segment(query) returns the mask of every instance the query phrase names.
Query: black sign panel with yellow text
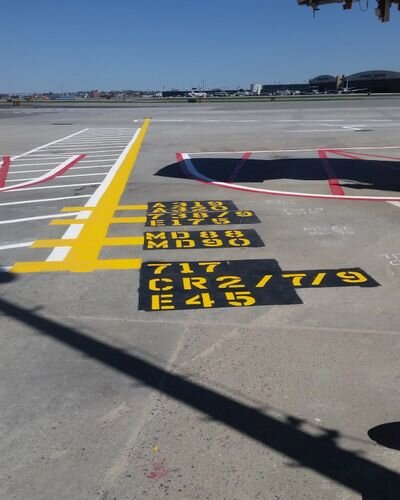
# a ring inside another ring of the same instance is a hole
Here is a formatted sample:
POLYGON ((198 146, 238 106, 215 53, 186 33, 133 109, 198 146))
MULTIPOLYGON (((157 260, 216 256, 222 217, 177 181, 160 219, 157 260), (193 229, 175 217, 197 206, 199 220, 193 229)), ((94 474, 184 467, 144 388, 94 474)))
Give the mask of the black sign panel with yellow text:
POLYGON ((153 262, 143 263, 140 276, 139 309, 147 311, 159 311, 227 307, 246 307, 260 305, 274 305, 303 304, 296 291, 297 288, 352 287, 374 287, 380 285, 360 268, 348 268, 329 270, 283 271, 276 260, 270 259, 253 260, 187 262, 153 262))
POLYGON ((265 246, 255 230, 249 230, 197 231, 176 231, 168 232, 164 231, 148 232, 144 232, 144 244, 143 248, 146 250, 179 249, 196 249, 229 248, 252 247, 260 247, 265 246))

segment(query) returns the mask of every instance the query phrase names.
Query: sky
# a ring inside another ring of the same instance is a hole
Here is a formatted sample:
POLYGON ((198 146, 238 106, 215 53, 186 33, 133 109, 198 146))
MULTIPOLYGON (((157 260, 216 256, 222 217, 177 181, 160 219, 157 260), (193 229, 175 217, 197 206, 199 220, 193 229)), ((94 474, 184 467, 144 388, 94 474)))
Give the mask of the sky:
MULTIPOLYGON (((400 70, 399 45, 400 13, 393 8, 390 23, 380 23, 374 14, 375 0, 369 0, 369 10, 363 13, 357 3, 351 11, 343 11, 340 4, 323 6, 314 20, 311 9, 297 6, 296 0, 152 0, 3 0, 0 5, 1 26, 0 31, 0 92, 63 92, 94 89, 109 90, 132 89, 150 90, 203 88, 249 88, 250 83, 302 83, 319 74, 348 74, 371 69, 400 70)), ((367 0, 361 0, 363 7, 367 0)))

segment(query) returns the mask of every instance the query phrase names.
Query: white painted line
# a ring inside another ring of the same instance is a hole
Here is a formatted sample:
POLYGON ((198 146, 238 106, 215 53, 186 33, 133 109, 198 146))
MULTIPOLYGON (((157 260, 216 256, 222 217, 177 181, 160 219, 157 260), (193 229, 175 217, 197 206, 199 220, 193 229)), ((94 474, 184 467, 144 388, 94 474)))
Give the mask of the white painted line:
MULTIPOLYGON (((88 150, 84 148, 81 149, 83 150, 79 150, 78 153, 83 153, 87 154, 94 153, 102 153, 117 152, 121 151, 121 148, 100 149, 96 149, 88 150)), ((62 154, 66 155, 71 154, 71 152, 67 151, 64 151, 66 152, 62 154)), ((52 150, 50 149, 46 150, 51 153, 52 150)), ((75 152, 77 148, 74 147, 73 149, 75 152)), ((118 154, 116 153, 115 153, 113 154, 118 154)))
MULTIPOLYGON (((19 171, 11 173, 8 175, 8 179, 10 179, 12 175, 16 175, 30 173, 44 172, 48 172, 48 169, 35 169, 33 170, 29 170, 19 171)), ((102 165, 82 166, 74 166, 74 171, 80 169, 89 169, 100 168, 100 169, 104 168, 108 168, 112 166, 112 164, 108 164, 110 165, 102 165)), ((18 178, 14 180, 23 180, 18 178)), ((79 164, 83 163, 83 161, 80 161, 79 164)))
POLYGON ((92 186, 102 184, 99 182, 93 182, 89 183, 81 183, 75 184, 59 185, 51 186, 31 187, 16 189, 9 193, 13 193, 17 192, 35 190, 52 189, 57 189, 73 187, 88 186, 92 186))
POLYGON ((58 164, 57 160, 53 162, 35 163, 24 163, 20 164, 15 162, 13 162, 13 168, 16 167, 36 166, 50 165, 54 164, 58 164))
POLYGON ((400 207, 400 202, 398 201, 389 201, 388 203, 397 207, 400 207))
POLYGON ((51 198, 43 199, 38 199, 30 200, 16 201, 12 202, 0 203, 0 207, 3 206, 23 205, 27 204, 38 203, 42 203, 49 202, 66 200, 82 198, 88 198, 91 196, 89 195, 76 195, 78 196, 60 197, 51 198))
POLYGON ((50 219, 64 217, 68 217, 73 215, 77 215, 80 213, 78 212, 70 212, 72 213, 60 214, 61 213, 50 215, 38 216, 22 218, 5 220, 0 220, 0 225, 16 223, 32 221, 39 220, 50 219))
MULTIPOLYGON (((327 149, 334 150, 336 149, 341 150, 357 150, 390 150, 395 149, 400 150, 400 146, 387 146, 383 147, 381 146, 361 147, 356 146, 354 147, 343 147, 340 146, 336 147, 330 147, 327 149)), ((314 152, 319 148, 313 147, 315 148, 299 149, 287 149, 265 150, 254 150, 248 152, 255 153, 273 153, 300 152, 314 152)), ((243 154, 248 151, 242 150, 237 151, 214 151, 194 152, 186 153, 192 156, 196 155, 200 155, 225 154, 243 154)))
POLYGON ((96 206, 111 182, 125 157, 136 140, 139 134, 141 129, 139 128, 135 133, 133 137, 110 170, 105 178, 101 184, 96 190, 88 201, 84 206, 96 206))
MULTIPOLYGON (((54 247, 49 255, 46 260, 46 262, 59 262, 64 260, 72 247, 68 246, 66 247, 54 247)), ((84 226, 84 224, 76 224, 70 225, 60 239, 75 239, 78 237, 84 226)), ((92 211, 80 211, 75 219, 83 220, 88 219, 92 211)))
MULTIPOLYGON (((63 175, 62 179, 77 177, 99 176, 102 176, 107 175, 103 172, 98 172, 100 173, 93 173, 75 174, 67 174, 63 175)), ((25 181, 30 181, 35 180, 35 178, 23 179, 21 179, 19 178, 14 180, 25 181)))
POLYGON ((14 156, 11 159, 12 161, 22 157, 24 157, 37 151, 43 150, 45 148, 49 146, 66 140, 71 137, 73 137, 82 133, 88 130, 87 127, 86 129, 82 129, 81 131, 74 133, 60 139, 50 142, 46 144, 30 150, 22 154, 14 156))
POLYGON ((2 245, 0 247, 0 251, 2 250, 6 250, 19 248, 30 247, 33 243, 33 241, 29 242, 17 243, 14 244, 2 245))

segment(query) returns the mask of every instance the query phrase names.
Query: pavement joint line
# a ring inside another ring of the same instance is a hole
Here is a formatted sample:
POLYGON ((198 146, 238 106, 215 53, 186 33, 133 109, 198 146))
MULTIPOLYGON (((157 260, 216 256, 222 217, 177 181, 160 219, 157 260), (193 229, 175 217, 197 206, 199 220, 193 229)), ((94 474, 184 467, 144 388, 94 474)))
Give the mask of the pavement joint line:
MULTIPOLYGON (((62 237, 62 246, 56 239, 57 245, 45 262, 16 262, 12 268, 12 272, 57 272, 61 271, 74 272, 91 272, 97 270, 140 270, 142 259, 108 259, 100 260, 99 256, 106 240, 109 227, 112 223, 116 209, 123 194, 149 126, 150 119, 146 118, 141 128, 135 132, 133 137, 96 191, 89 199, 85 207, 81 207, 76 219, 66 219, 62 221, 71 226, 62 237), (68 240, 71 233, 73 234, 72 243, 68 240)), ((137 222, 145 222, 147 217, 137 217, 137 222)), ((53 219, 49 225, 58 225, 59 219, 53 219)), ((67 210, 66 216, 71 215, 67 210)), ((110 238, 112 244, 114 238, 110 238)))

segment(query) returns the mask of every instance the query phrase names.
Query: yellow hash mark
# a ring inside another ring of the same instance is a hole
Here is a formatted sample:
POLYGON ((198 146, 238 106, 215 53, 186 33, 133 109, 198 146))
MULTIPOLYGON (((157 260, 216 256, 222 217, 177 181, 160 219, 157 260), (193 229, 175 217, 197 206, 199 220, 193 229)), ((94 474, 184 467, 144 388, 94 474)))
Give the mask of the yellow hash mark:
MULTIPOLYGON (((76 265, 72 270, 70 265, 64 261, 60 262, 20 262, 15 263, 12 269, 12 273, 24 273, 47 272, 58 272, 62 271, 71 272, 87 272, 87 263, 81 262, 82 266, 76 265)), ((89 263, 92 271, 99 270, 137 270, 141 268, 142 259, 107 259, 103 260, 97 260, 89 263)))
POLYGON ((68 206, 70 207, 65 207, 61 209, 61 212, 67 212, 86 211, 91 211, 95 209, 95 207, 86 207, 88 206, 81 207, 83 206, 77 207, 72 207, 68 206))
POLYGON ((111 219, 111 223, 115 224, 118 223, 131 223, 129 224, 136 223, 145 223, 147 219, 145 216, 141 217, 140 216, 138 217, 115 217, 111 219))
MULTIPOLYGON (((144 241, 144 236, 137 236, 135 237, 112 237, 106 238, 102 241, 101 246, 134 246, 143 245, 144 241)), ((50 239, 48 240, 38 240, 33 243, 30 248, 35 248, 35 249, 73 246, 76 242, 76 239, 50 239)))
POLYGON ((127 205, 119 206, 115 209, 118 211, 129 210, 147 210, 148 206, 147 203, 146 205, 127 205))

